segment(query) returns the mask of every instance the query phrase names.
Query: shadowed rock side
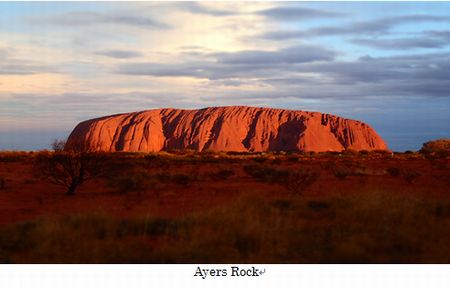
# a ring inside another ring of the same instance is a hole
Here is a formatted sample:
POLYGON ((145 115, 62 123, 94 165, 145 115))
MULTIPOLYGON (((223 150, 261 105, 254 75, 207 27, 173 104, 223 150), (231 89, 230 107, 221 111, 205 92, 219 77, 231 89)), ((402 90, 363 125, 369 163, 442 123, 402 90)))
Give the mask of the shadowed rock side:
POLYGON ((160 109, 109 116, 90 120, 78 124, 72 132, 67 141, 67 148, 72 149, 81 146, 91 151, 132 151, 153 152, 165 150, 181 149, 225 151, 248 151, 252 152, 271 151, 341 151, 348 148, 359 150, 387 149, 386 145, 379 135, 369 126, 364 123, 327 114, 312 112, 277 109, 235 106, 237 107, 219 107, 196 110, 160 109))

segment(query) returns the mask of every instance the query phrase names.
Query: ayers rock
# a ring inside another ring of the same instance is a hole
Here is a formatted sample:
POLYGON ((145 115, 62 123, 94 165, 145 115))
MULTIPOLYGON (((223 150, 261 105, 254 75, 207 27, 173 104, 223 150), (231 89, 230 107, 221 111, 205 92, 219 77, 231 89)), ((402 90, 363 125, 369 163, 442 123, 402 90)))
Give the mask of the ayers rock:
POLYGON ((66 147, 69 149, 81 146, 91 151, 133 151, 152 152, 179 149, 226 151, 248 151, 252 152, 271 151, 341 151, 346 149, 363 150, 386 150, 387 146, 381 137, 368 125, 359 121, 347 119, 332 115, 313 112, 239 106, 215 107, 196 110, 187 110, 166 108, 108 116, 89 120, 79 123, 69 136, 66 147))

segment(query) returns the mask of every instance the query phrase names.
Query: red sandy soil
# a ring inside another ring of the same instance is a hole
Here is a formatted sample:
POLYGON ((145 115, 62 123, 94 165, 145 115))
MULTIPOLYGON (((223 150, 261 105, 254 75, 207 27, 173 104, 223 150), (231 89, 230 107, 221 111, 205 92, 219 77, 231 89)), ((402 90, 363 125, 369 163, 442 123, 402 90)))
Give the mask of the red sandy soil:
MULTIPOLYGON (((5 188, 0 190, 0 226, 47 216, 87 213, 101 213, 121 217, 150 214, 168 217, 177 217, 193 212, 198 212, 229 204, 241 196, 251 194, 270 199, 290 195, 289 191, 281 184, 265 182, 252 177, 243 170, 243 166, 249 164, 294 170, 309 167, 318 171, 320 177, 302 195, 314 198, 319 198, 356 193, 376 189, 391 191, 396 193, 413 194, 437 198, 449 196, 450 188, 449 159, 431 161, 418 157, 398 156, 371 159, 357 156, 353 158, 321 157, 310 157, 298 160, 290 160, 283 156, 268 159, 261 163, 249 158, 229 162, 220 158, 213 162, 171 162, 168 171, 187 174, 198 173, 200 179, 187 185, 168 183, 156 185, 142 192, 121 193, 105 184, 105 180, 99 179, 88 182, 80 187, 75 196, 65 196, 65 188, 36 178, 31 157, 12 162, 0 162, 0 178, 5 179, 5 188), (343 179, 338 178, 327 166, 334 165, 343 166, 350 163, 354 170, 362 169, 364 176, 350 175, 343 179), (398 177, 390 176, 385 170, 390 167, 396 167, 402 173, 414 171, 420 175, 409 184, 401 173, 398 177), (216 179, 208 175, 224 169, 232 170, 236 173, 227 179, 216 179)), ((149 169, 149 173, 158 171, 149 169)))

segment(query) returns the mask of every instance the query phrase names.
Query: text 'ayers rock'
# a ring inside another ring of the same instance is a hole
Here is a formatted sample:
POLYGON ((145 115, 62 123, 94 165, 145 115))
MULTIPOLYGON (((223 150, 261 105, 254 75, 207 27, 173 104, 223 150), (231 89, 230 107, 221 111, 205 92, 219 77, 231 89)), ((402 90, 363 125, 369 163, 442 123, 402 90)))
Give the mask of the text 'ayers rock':
POLYGON ((231 107, 216 107, 197 110, 165 109, 158 109, 103 117, 86 121, 78 124, 69 136, 66 147, 69 149, 82 146, 91 151, 132 151, 153 152, 165 150, 183 149, 225 151, 247 151, 251 152, 272 151, 341 151, 346 149, 365 150, 387 149, 385 142, 369 125, 355 120, 345 119, 337 116, 315 112, 236 106, 231 107))

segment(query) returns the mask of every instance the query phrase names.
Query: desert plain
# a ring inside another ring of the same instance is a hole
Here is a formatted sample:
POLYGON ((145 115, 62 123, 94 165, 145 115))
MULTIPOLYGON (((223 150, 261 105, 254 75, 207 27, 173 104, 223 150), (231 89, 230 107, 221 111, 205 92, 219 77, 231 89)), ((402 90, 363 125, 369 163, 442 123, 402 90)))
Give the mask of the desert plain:
POLYGON ((227 152, 174 150, 153 153, 133 152, 95 152, 95 176, 79 185, 72 196, 66 196, 67 188, 46 176, 41 163, 59 152, 0 152, 0 263, 276 263, 450 263, 450 163, 448 157, 432 156, 417 152, 393 153, 388 151, 298 152, 227 152))

